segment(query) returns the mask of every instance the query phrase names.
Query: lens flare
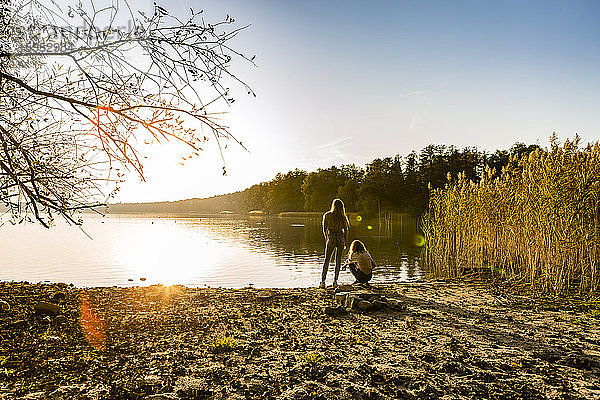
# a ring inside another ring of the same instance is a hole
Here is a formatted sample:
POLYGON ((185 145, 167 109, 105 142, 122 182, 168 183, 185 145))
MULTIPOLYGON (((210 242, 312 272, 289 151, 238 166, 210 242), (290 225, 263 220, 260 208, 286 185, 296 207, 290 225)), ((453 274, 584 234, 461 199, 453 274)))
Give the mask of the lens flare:
POLYGON ((102 319, 98 317, 94 309, 90 306, 90 302, 87 293, 83 293, 80 297, 80 323, 81 329, 90 345, 97 349, 101 350, 105 348, 106 338, 106 324, 102 319))
POLYGON ((372 225, 368 225, 367 228, 368 230, 372 230, 373 229, 372 225))
POLYGON ((423 235, 417 234, 416 233, 414 240, 415 245, 419 247, 422 247, 425 243, 425 239, 423 235))
POLYGON ((356 219, 358 222, 362 221, 363 217, 362 219, 362 216, 358 215, 356 218, 356 219))

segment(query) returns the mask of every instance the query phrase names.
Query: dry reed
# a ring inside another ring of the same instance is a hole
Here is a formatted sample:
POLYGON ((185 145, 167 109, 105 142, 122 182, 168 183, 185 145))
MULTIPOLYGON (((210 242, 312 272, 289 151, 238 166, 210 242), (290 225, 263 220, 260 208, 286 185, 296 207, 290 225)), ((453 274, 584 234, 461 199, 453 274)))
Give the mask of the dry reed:
POLYGON ((598 267, 600 244, 600 148, 597 142, 582 149, 578 148, 578 137, 559 146, 553 136, 549 149, 535 151, 520 158, 514 157, 498 176, 487 167, 479 183, 469 181, 461 174, 442 189, 430 190, 429 213, 424 217, 422 227, 426 241, 423 256, 429 271, 436 277, 456 278, 474 270, 491 272, 492 276, 514 284, 527 285, 536 292, 559 293, 574 290, 585 292, 597 291, 600 283, 600 272, 598 267))

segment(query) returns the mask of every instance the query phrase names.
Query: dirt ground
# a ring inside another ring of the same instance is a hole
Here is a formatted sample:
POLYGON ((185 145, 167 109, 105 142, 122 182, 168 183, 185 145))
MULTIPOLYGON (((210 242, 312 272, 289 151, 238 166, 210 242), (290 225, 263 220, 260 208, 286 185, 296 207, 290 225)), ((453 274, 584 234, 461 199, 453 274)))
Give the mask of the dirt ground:
POLYGON ((406 304, 406 310, 354 311, 331 317, 322 312, 335 301, 332 290, 308 289, 230 289, 170 287, 106 288, 78 289, 62 284, 49 285, 2 282, 0 286, 0 340, 0 399, 409 399, 600 399, 600 334, 597 303, 555 299, 551 301, 494 293, 485 285, 436 282, 374 286, 372 290, 406 304), (51 310, 33 311, 39 301, 51 302, 61 306, 58 315, 51 310))

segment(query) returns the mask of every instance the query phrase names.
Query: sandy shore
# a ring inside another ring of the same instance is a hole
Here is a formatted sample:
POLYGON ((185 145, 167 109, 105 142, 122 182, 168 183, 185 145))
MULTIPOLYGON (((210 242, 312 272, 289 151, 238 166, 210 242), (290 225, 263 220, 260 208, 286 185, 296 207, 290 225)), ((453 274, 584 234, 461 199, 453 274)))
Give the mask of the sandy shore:
POLYGON ((78 289, 64 285, 41 285, 0 283, 1 308, 0 399, 55 399, 387 399, 600 399, 600 330, 596 302, 536 301, 527 298, 495 294, 482 285, 432 283, 377 286, 372 289, 407 304, 406 310, 355 312, 333 317, 324 314, 324 308, 333 304, 333 292, 315 289, 191 289, 183 287, 110 288, 78 289), (33 307, 42 300, 60 305, 59 315, 48 309, 36 314, 33 307))

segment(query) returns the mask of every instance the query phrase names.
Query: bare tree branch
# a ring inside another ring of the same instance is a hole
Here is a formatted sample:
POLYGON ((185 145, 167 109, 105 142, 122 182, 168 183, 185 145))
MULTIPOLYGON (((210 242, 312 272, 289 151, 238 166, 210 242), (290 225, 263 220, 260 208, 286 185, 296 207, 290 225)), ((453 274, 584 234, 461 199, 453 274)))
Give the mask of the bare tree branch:
POLYGON ((230 63, 234 57, 253 63, 254 57, 247 57, 227 43, 247 26, 235 27, 231 16, 215 23, 205 23, 199 12, 191 10, 187 18, 181 20, 156 3, 151 13, 133 10, 124 0, 114 0, 109 3, 91 0, 62 8, 53 2, 47 4, 37 0, 0 0, 0 202, 8 208, 14 219, 22 221, 29 212, 43 226, 50 227, 56 213, 75 225, 74 212, 101 204, 117 192, 126 171, 133 170, 144 180, 140 143, 158 143, 175 140, 189 148, 189 157, 198 156, 205 142, 213 138, 224 162, 221 140, 230 139, 243 146, 220 120, 221 110, 212 108, 229 105, 234 101, 226 82, 231 81, 254 96, 252 89, 231 72, 230 63), (104 194, 107 182, 115 186, 108 196, 104 194))

